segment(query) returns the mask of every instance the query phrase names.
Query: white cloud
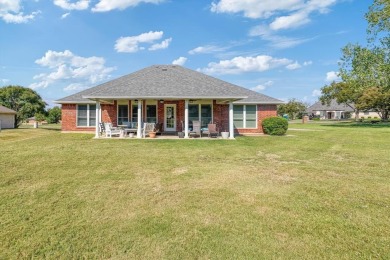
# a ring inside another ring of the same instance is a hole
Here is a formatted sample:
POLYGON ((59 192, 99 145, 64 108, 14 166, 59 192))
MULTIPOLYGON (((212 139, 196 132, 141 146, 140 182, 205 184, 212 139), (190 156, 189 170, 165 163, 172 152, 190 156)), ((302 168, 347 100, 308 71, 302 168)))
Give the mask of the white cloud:
POLYGON ((69 11, 68 13, 63 14, 61 17, 61 19, 64 19, 70 15, 69 11))
POLYGON ((282 49, 294 47, 296 46, 304 43, 311 40, 310 38, 294 38, 282 36, 278 35, 267 26, 265 25, 260 25, 252 28, 249 32, 249 36, 259 36, 262 40, 267 41, 268 41, 270 46, 277 49, 282 49))
POLYGON ((156 44, 154 43, 156 40, 160 40, 163 36, 163 32, 161 31, 149 31, 151 32, 143 33, 141 34, 136 36, 122 37, 116 40, 115 49, 118 52, 123 52, 132 53, 137 52, 140 50, 144 50, 145 48, 144 46, 140 46, 140 44, 147 44, 151 45, 148 50, 154 50, 163 49, 167 48, 172 40, 172 38, 166 39, 161 42, 156 44))
POLYGON ((212 3, 211 8, 211 12, 222 13, 243 13, 245 17, 256 19, 259 18, 267 18, 279 12, 286 11, 295 10, 303 5, 303 0, 289 0, 285 1, 263 0, 221 0, 217 3, 212 3))
POLYGON ((302 64, 305 66, 309 66, 313 64, 313 62, 311 61, 306 61, 302 64))
POLYGON ((340 79, 340 78, 337 72, 333 71, 329 71, 331 72, 327 72, 326 77, 326 81, 328 82, 339 81, 340 79))
POLYGON ((302 67, 297 61, 295 62, 290 64, 285 67, 289 70, 295 70, 300 68, 302 67))
POLYGON ((321 90, 315 89, 314 91, 313 89, 312 95, 313 97, 317 97, 322 95, 322 94, 321 90))
POLYGON ((170 42, 172 41, 172 38, 169 38, 164 40, 160 43, 154 44, 149 48, 147 49, 151 51, 162 49, 165 49, 169 47, 170 42))
POLYGON ((0 19, 7 23, 16 23, 14 24, 26 23, 30 21, 31 20, 35 19, 36 16, 42 12, 39 11, 35 11, 30 14, 26 14, 26 15, 22 12, 20 11, 24 8, 21 5, 21 0, 0 0, 0 19))
POLYGON ((99 0, 99 1, 92 9, 93 12, 105 12, 110 11, 116 9, 123 10, 129 7, 134 7, 141 3, 145 3, 158 4, 163 2, 166 0, 99 0))
POLYGON ((218 13, 243 13, 244 17, 255 19, 261 19, 274 17, 270 25, 271 30, 278 30, 296 28, 304 25, 310 22, 310 16, 313 12, 326 13, 329 11, 329 7, 336 3, 339 0, 286 0, 282 1, 268 0, 220 0, 211 4, 211 11, 218 13))
POLYGON ((58 52, 50 50, 42 57, 34 62, 49 69, 49 73, 42 73, 34 76, 33 80, 38 80, 38 82, 32 83, 29 87, 33 89, 46 88, 51 85, 63 83, 69 84, 64 90, 72 90, 84 88, 101 81, 110 78, 110 74, 115 68, 105 66, 105 59, 101 57, 83 57, 75 55, 70 51, 66 50, 63 52, 58 52))
POLYGON ((268 81, 263 84, 260 84, 253 88, 250 89, 257 92, 259 92, 265 90, 267 87, 272 86, 274 82, 272 81, 268 81))
POLYGON ((200 46, 193 49, 188 52, 188 53, 192 55, 199 54, 209 54, 211 53, 224 51, 229 48, 227 47, 221 47, 213 45, 208 45, 204 46, 200 46))
POLYGON ((270 28, 275 31, 277 30, 295 28, 299 27, 306 24, 310 22, 310 20, 308 17, 308 13, 304 11, 303 12, 299 12, 286 16, 277 17, 270 25, 270 28))
POLYGON ((182 66, 186 63, 187 59, 186 57, 179 57, 179 58, 173 61, 172 64, 177 65, 178 65, 182 66))
POLYGON ((291 60, 284 58, 281 59, 272 57, 267 55, 261 55, 253 57, 241 57, 243 56, 236 57, 230 60, 223 60, 216 63, 215 62, 209 63, 207 68, 199 69, 198 70, 208 74, 237 74, 245 72, 260 72, 269 70, 275 68, 279 67, 286 66, 293 63, 291 60))
POLYGON ((54 4, 66 10, 84 10, 89 8, 89 6, 90 0, 81 0, 73 2, 72 2, 68 0, 54 0, 54 4))

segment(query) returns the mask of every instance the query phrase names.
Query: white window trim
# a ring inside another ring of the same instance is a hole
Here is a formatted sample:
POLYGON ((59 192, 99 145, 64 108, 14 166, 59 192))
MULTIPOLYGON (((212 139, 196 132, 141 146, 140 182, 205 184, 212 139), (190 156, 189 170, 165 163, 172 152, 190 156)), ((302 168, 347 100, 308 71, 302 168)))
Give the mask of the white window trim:
POLYGON ((199 101, 195 101, 197 102, 189 103, 189 107, 191 105, 198 105, 198 119, 201 123, 202 118, 201 117, 201 105, 211 105, 211 121, 214 122, 214 110, 213 103, 208 101, 202 101, 204 102, 199 101))
MULTIPOLYGON (((77 103, 76 120, 76 127, 85 128, 92 128, 97 126, 95 124, 91 125, 90 124, 90 105, 95 105, 96 107, 96 104, 78 104, 77 103), (79 126, 78 123, 78 116, 79 106, 81 105, 83 105, 81 106, 87 105, 87 126, 79 126)), ((97 116, 95 116, 96 119, 94 120, 98 120, 97 116)), ((94 110, 96 114, 96 109, 94 109, 94 110)))
MULTIPOLYGON (((236 128, 239 129, 257 129, 258 127, 258 111, 257 107, 259 107, 255 104, 243 104, 242 103, 243 109, 243 127, 241 128, 236 128), (250 106, 255 106, 256 108, 256 121, 255 119, 256 126, 254 127, 246 127, 246 107, 247 105, 250 106)), ((234 111, 234 106, 237 106, 235 105, 234 104, 233 109, 234 111)), ((241 104, 237 104, 238 107, 238 105, 242 105, 241 104)))

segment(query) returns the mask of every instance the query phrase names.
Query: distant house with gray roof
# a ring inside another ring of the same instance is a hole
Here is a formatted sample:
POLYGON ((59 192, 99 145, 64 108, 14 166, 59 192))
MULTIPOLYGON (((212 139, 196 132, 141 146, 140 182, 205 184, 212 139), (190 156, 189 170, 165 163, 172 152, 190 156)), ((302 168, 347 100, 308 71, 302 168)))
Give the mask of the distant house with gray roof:
MULTIPOLYGON (((311 106, 307 108, 307 112, 309 115, 313 115, 318 117, 321 119, 342 119, 351 118, 355 118, 354 105, 349 106, 345 104, 340 104, 335 100, 331 100, 330 104, 324 104, 320 101, 317 102, 311 106)), ((379 116, 376 112, 370 111, 361 111, 363 112, 359 112, 359 118, 364 117, 379 117, 379 116)))
POLYGON ((100 122, 109 122, 116 126, 124 125, 129 122, 144 122, 163 123, 163 132, 186 132, 186 137, 193 121, 200 121, 203 128, 210 122, 216 123, 220 131, 230 131, 230 137, 234 138, 234 133, 262 133, 261 121, 266 117, 277 115, 277 105, 285 102, 279 100, 192 70, 176 65, 154 65, 58 100, 56 102, 62 105, 62 131, 95 131, 98 137, 98 127, 100 122))
POLYGON ((17 113, 17 112, 4 106, 0 105, 0 131, 1 129, 14 128, 15 126, 15 116, 17 113))

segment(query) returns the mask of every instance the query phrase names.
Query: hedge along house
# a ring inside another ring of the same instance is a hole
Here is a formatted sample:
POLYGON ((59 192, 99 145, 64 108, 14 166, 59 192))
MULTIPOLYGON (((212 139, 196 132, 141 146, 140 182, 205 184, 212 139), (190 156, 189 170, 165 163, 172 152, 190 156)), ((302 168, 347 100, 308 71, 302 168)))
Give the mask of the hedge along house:
POLYGON ((163 132, 184 132, 186 139, 193 120, 200 120, 202 128, 211 122, 216 123, 220 131, 228 131, 230 138, 234 138, 235 133, 243 134, 248 133, 262 133, 262 122, 264 118, 277 115, 277 105, 284 103, 274 98, 229 83, 177 65, 155 65, 124 76, 61 99, 57 100, 56 103, 62 104, 62 131, 95 131, 97 138, 99 134, 99 122, 110 122, 115 126, 122 125, 128 122, 138 122, 137 137, 141 138, 141 130, 142 122, 163 123, 163 132))

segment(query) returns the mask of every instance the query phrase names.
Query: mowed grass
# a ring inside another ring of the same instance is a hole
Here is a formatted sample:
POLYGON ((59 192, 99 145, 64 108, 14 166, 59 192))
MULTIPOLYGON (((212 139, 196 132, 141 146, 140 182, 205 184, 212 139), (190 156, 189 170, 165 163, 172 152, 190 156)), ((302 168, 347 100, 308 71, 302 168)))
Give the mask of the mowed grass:
POLYGON ((390 259, 390 127, 356 127, 352 124, 319 124, 292 124, 286 137, 239 137, 235 140, 138 140, 93 139, 91 134, 62 134, 52 128, 3 130, 0 134, 0 259, 32 258, 167 259, 267 259, 272 258, 295 259, 390 259))

